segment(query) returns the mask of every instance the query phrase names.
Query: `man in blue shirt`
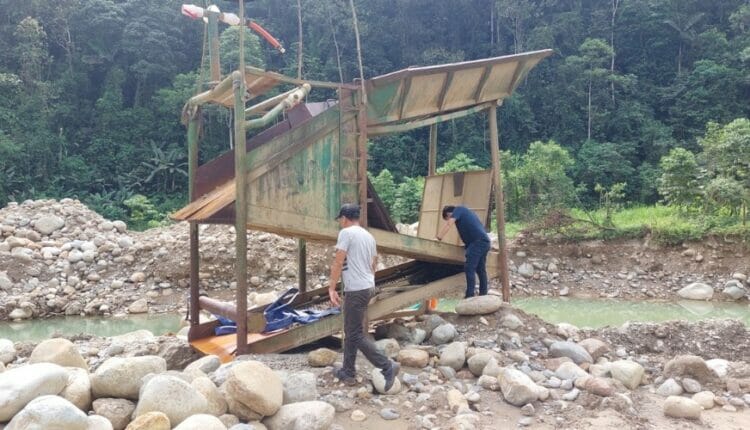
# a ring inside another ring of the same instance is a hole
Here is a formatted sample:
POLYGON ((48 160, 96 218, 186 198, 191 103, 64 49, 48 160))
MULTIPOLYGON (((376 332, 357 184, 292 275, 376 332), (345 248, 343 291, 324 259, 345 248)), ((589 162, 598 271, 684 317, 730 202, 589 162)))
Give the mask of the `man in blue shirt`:
POLYGON ((479 274, 479 295, 486 295, 488 291, 488 280, 486 268, 486 257, 490 249, 490 241, 483 224, 474 212, 463 206, 445 206, 442 211, 442 217, 446 222, 436 237, 439 241, 447 234, 452 225, 455 225, 466 250, 465 254, 466 260, 464 268, 466 276, 466 298, 473 297, 475 293, 475 276, 479 274))

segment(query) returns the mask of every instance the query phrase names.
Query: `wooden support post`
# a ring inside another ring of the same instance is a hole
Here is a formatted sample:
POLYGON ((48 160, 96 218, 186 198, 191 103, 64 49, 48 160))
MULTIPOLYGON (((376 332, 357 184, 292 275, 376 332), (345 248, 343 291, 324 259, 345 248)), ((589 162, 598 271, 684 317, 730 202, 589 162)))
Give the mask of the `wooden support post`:
MULTIPOLYGON (((194 326, 199 324, 199 312, 200 312, 199 299, 199 224, 192 221, 189 225, 190 267, 190 301, 189 305, 190 325, 194 326)), ((197 110, 189 120, 187 137, 189 158, 188 163, 189 185, 188 200, 191 201, 195 198, 195 182, 198 165, 200 108, 197 108, 197 110)))
POLYGON ((498 261, 499 274, 501 278, 502 288, 502 294, 504 302, 510 302, 510 293, 505 232, 504 200, 500 154, 500 147, 497 120, 497 107, 492 105, 487 112, 489 125, 492 160, 492 170, 494 185, 494 193, 496 209, 497 232, 499 248, 498 261))
POLYGON ((367 174, 367 119, 366 102, 364 99, 364 87, 361 94, 359 110, 357 118, 358 124, 358 138, 357 143, 358 165, 359 193, 360 215, 360 225, 367 228, 368 222, 368 216, 367 211, 368 207, 367 190, 367 183, 368 179, 367 174))
POLYGON ((429 168, 428 172, 429 176, 434 176, 436 173, 436 163, 437 141, 437 123, 430 125, 429 134, 429 168))
MULTIPOLYGON (((237 284, 236 295, 237 311, 238 315, 246 315, 247 311, 247 240, 246 236, 247 228, 246 161, 246 145, 244 103, 243 96, 245 92, 244 76, 239 72, 234 72, 234 125, 235 157, 235 176, 236 198, 235 202, 236 260, 236 280, 237 284)), ((237 321, 237 355, 244 354, 247 350, 247 318, 241 318, 237 321)))
POLYGON ((219 40, 218 23, 219 14, 215 12, 208 12, 209 55, 210 59, 210 80, 215 84, 221 80, 219 49, 220 44, 219 40))
POLYGON ((307 288, 306 265, 307 262, 306 257, 307 256, 306 249, 306 240, 298 237, 298 272, 299 292, 306 292, 307 288))

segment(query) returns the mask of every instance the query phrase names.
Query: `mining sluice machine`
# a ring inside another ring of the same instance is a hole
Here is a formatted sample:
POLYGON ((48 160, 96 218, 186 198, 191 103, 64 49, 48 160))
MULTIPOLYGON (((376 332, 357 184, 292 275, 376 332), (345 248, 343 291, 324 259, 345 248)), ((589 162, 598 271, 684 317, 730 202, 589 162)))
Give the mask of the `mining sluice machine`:
MULTIPOLYGON (((259 230, 299 239, 299 293, 289 305, 296 309, 325 307, 329 300, 326 288, 306 290, 305 241, 335 243, 339 229, 335 217, 342 203, 360 203, 363 224, 376 238, 379 253, 405 256, 413 261, 376 272, 377 293, 367 312, 370 321, 393 317, 410 306, 421 303, 424 312, 426 300, 464 291, 465 285, 463 270, 464 250, 455 230, 440 242, 434 239, 441 222, 441 208, 445 205, 463 205, 473 210, 490 225, 494 206, 499 246, 487 258, 488 275, 500 276, 504 301, 510 301, 509 292, 497 117, 497 109, 539 61, 553 53, 548 50, 435 66, 412 67, 355 83, 336 83, 297 79, 245 65, 240 57, 240 69, 224 77, 220 75, 217 26, 223 14, 210 8, 200 12, 207 21, 211 79, 206 90, 190 98, 183 111, 189 150, 189 204, 171 216, 190 223, 190 342, 196 349, 228 361, 238 354, 280 352, 338 333, 344 324, 341 314, 327 316, 309 324, 297 324, 265 334, 264 307, 247 308, 247 258, 246 230, 259 230), (429 162, 416 237, 398 233, 385 208, 367 178, 367 138, 406 131, 429 126, 429 162), (486 114, 492 158, 492 170, 435 174, 439 123, 474 114, 486 114), (236 303, 222 302, 199 293, 199 224, 234 224, 236 235, 236 303), (198 164, 202 108, 211 103, 234 111, 233 149, 202 165, 198 164), (216 335, 217 321, 199 323, 200 309, 236 321, 236 334, 216 335), (315 97, 315 91, 336 96, 324 102, 304 102, 315 97)), ((231 20, 235 25, 245 21, 242 12, 239 20, 231 20)))

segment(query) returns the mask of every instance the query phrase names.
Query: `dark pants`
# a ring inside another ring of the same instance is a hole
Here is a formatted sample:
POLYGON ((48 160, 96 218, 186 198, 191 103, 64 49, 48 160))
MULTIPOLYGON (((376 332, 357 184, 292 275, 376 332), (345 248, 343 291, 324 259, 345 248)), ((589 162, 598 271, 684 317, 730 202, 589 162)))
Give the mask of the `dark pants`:
POLYGON ((367 359, 376 367, 386 371, 390 366, 390 360, 383 354, 378 351, 373 341, 364 335, 363 322, 371 295, 374 290, 371 288, 366 290, 356 291, 349 291, 345 292, 343 307, 345 339, 344 342, 344 354, 343 369, 346 374, 354 376, 356 372, 355 363, 358 350, 361 350, 367 359))
POLYGON ((464 268, 466 277, 466 290, 465 297, 473 297, 475 293, 475 278, 478 273, 479 276, 479 295, 486 295, 488 292, 488 279, 486 269, 486 257, 490 249, 490 244, 489 240, 480 240, 472 242, 466 246, 466 260, 464 268))

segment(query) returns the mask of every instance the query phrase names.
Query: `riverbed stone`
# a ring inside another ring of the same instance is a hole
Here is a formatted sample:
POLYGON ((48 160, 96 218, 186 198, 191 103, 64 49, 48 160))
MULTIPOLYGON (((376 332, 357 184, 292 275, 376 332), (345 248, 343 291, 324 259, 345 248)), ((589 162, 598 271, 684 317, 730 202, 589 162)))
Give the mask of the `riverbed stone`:
POLYGON ((317 378, 313 373, 304 371, 290 373, 282 372, 277 372, 281 379, 283 387, 283 404, 314 400, 318 399, 317 382, 317 378))
POLYGON ((705 361, 706 366, 710 369, 721 379, 725 378, 728 374, 729 366, 729 361, 722 359, 711 359, 705 361))
POLYGON ((702 388, 700 383, 694 379, 690 378, 683 378, 681 382, 684 389, 686 393, 694 394, 700 392, 702 388))
POLYGON ((675 396, 681 395, 684 391, 681 385, 673 378, 667 378, 657 389, 657 394, 664 397, 675 396))
POLYGON ((396 357, 400 349, 400 344, 394 339, 386 338, 376 341, 375 344, 376 348, 388 358, 392 358, 396 357))
POLYGON ((192 380, 191 384, 206 400, 208 404, 208 413, 217 417, 226 413, 228 409, 226 401, 218 388, 208 377, 201 376, 192 380))
POLYGON ((135 301, 128 306, 128 312, 132 314, 138 314, 147 313, 149 309, 148 302, 146 298, 142 298, 135 301))
POLYGON ((428 336, 431 335, 432 331, 436 328, 444 324, 447 324, 447 321, 437 314, 429 314, 426 318, 424 324, 424 328, 428 336))
POLYGON ((516 315, 512 313, 504 315, 500 321, 500 326, 512 330, 516 330, 524 325, 522 320, 516 315))
POLYGON ((102 398, 94 401, 92 405, 93 411, 98 415, 105 417, 111 424, 114 430, 123 430, 130 423, 132 415, 136 407, 135 403, 126 399, 102 398))
POLYGON ((552 343, 549 348, 550 357, 567 357, 573 360, 576 364, 589 363, 593 362, 591 355, 581 346, 573 342, 565 341, 558 341, 552 343))
POLYGON ((215 355, 207 355, 189 364, 184 370, 187 374, 195 370, 199 370, 207 375, 213 372, 221 366, 221 361, 219 357, 215 355))
POLYGON ((0 422, 7 422, 32 400, 41 396, 58 394, 64 389, 68 382, 68 373, 63 367, 49 363, 38 363, 17 367, 0 373, 0 422))
POLYGON ((692 396, 692 400, 699 404, 704 410, 712 409, 715 404, 715 396, 713 392, 709 391, 703 391, 696 393, 692 396))
POLYGON ((167 415, 161 412, 150 412, 137 417, 126 427, 126 430, 171 430, 172 426, 167 415))
POLYGON ((595 338, 587 338, 577 343, 581 346, 588 352, 594 362, 602 356, 607 353, 611 351, 610 346, 602 340, 595 338))
POLYGON ((492 353, 486 352, 482 352, 473 355, 467 360, 467 364, 471 373, 478 377, 482 375, 484 369, 488 363, 493 357, 492 353))
POLYGON ((227 428, 218 417, 207 414, 198 414, 191 416, 175 427, 173 430, 226 430, 227 428))
POLYGON ((530 264, 526 262, 523 262, 518 268, 518 273, 522 276, 526 278, 531 278, 534 274, 534 267, 530 264))
POLYGON ((499 310, 502 306, 502 298, 494 295, 485 295, 481 296, 477 296, 463 299, 457 303, 455 310, 456 314, 469 316, 490 314, 499 310))
POLYGON ((237 364, 230 369, 225 383, 222 387, 231 413, 244 420, 256 420, 265 416, 275 415, 283 403, 283 385, 280 377, 266 365, 257 361, 249 360, 237 364))
POLYGON ((440 355, 439 364, 441 366, 447 366, 452 368, 457 371, 463 367, 466 361, 466 344, 463 342, 454 342, 444 347, 440 355))
POLYGON ((102 416, 96 415, 88 415, 89 422, 87 430, 114 430, 112 425, 109 420, 102 416))
POLYGON ((426 367, 429 363, 429 359, 430 357, 428 352, 421 349, 410 348, 400 350, 397 356, 397 361, 403 366, 407 367, 422 368, 426 367))
POLYGON ((308 364, 313 367, 324 367, 333 365, 336 360, 338 356, 337 352, 327 348, 319 348, 308 353, 308 364))
POLYGON ((166 414, 173 426, 179 424, 191 415, 209 413, 209 406, 207 400, 201 393, 188 383, 177 377, 169 375, 157 375, 146 382, 142 388, 134 414, 136 417, 146 413, 158 411, 166 414))
POLYGON ((587 372, 579 367, 579 366, 572 362, 563 362, 555 371, 555 375, 562 380, 574 380, 579 377, 583 376, 587 376, 587 372))
POLYGON ((505 400, 512 405, 520 407, 528 403, 535 401, 539 398, 539 388, 527 375, 520 371, 512 368, 504 368, 500 373, 498 380, 505 400))
POLYGON ((695 282, 688 285, 679 290, 677 293, 681 298, 692 300, 710 300, 713 296, 714 291, 712 287, 704 283, 699 282, 695 282))
POLYGON ((640 384, 644 374, 645 370, 641 364, 628 360, 619 360, 609 364, 609 370, 613 379, 620 381, 628 388, 632 390, 636 389, 640 384))
POLYGON ((138 395, 142 384, 142 378, 150 373, 160 374, 167 370, 166 362, 163 357, 156 356, 125 357, 114 357, 107 360, 91 375, 92 391, 94 398, 108 397, 134 399, 138 399, 138 395))
POLYGON ((72 342, 63 338, 56 338, 42 341, 33 350, 29 359, 29 363, 40 363, 44 362, 51 363, 66 367, 75 367, 88 370, 88 364, 72 342))
POLYGON ((440 345, 448 343, 452 341, 458 334, 458 333, 454 325, 449 323, 447 323, 439 326, 434 329, 431 334, 430 339, 431 342, 436 345, 440 345))
POLYGON ((722 292, 723 295, 733 300, 738 300, 745 296, 747 292, 741 282, 735 279, 725 282, 722 292))
POLYGON ((680 355, 669 361, 665 364, 663 375, 666 377, 691 377, 703 383, 713 380, 716 376, 714 372, 709 368, 703 358, 693 355, 680 355))
POLYGON ((583 377, 577 379, 575 383, 577 387, 581 388, 593 394, 604 397, 609 397, 615 394, 615 390, 613 386, 606 378, 596 377, 583 377))
POLYGON ((3 364, 7 364, 12 362, 15 360, 17 353, 13 342, 7 339, 0 339, 0 360, 3 364))
POLYGON ((371 380, 373 386, 378 393, 391 395, 399 393, 401 390, 401 383, 400 378, 396 377, 389 391, 385 392, 385 379, 382 374, 381 369, 375 368, 370 372, 371 380))
POLYGON ((90 377, 87 370, 75 367, 67 367, 68 375, 68 381, 66 386, 59 395, 72 403, 84 412, 88 412, 92 402, 90 377))
POLYGON ((694 419, 696 420, 700 418, 702 408, 698 403, 691 399, 678 396, 670 396, 665 401, 663 407, 664 414, 669 417, 680 418, 694 419))
POLYGON ((264 420, 263 423, 269 430, 293 430, 297 429, 314 430, 328 430, 333 423, 335 412, 334 407, 326 402, 318 401, 306 401, 304 402, 292 403, 281 406, 276 414, 264 420))
POLYGON ((48 429, 53 430, 57 429, 62 430, 88 430, 90 422, 87 415, 70 402, 58 396, 52 395, 46 395, 37 398, 28 403, 20 412, 16 414, 4 430, 19 430, 48 429))
POLYGON ((43 235, 49 235, 65 226, 65 220, 58 216, 54 215, 46 215, 37 219, 33 222, 33 226, 36 231, 43 235))

